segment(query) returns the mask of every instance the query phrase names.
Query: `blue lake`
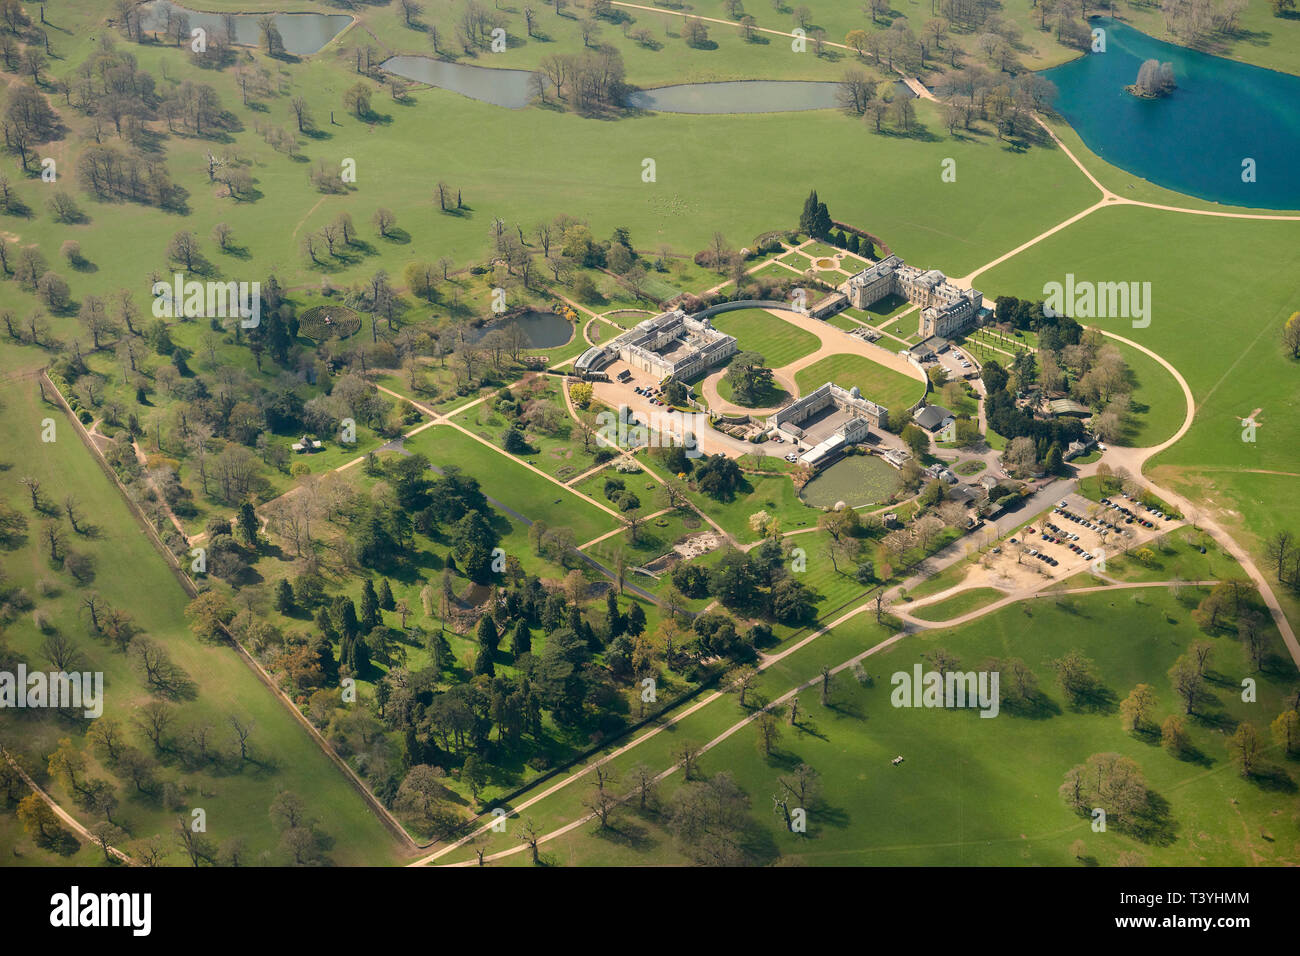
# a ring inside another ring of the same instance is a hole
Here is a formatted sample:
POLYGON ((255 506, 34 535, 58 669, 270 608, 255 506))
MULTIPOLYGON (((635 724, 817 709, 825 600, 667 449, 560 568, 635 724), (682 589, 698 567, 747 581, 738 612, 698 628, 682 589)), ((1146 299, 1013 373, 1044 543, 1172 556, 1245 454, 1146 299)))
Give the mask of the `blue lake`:
POLYGON ((1114 165, 1158 185, 1198 198, 1238 206, 1271 209, 1300 209, 1300 78, 1164 43, 1114 20, 1098 17, 1089 23, 1106 31, 1106 53, 1094 53, 1041 73, 1060 89, 1056 107, 1092 151, 1114 165), (1178 89, 1161 99, 1144 99, 1124 92, 1135 80, 1141 63, 1149 58, 1171 63, 1178 89), (1243 182, 1243 160, 1254 159, 1256 182, 1243 182))

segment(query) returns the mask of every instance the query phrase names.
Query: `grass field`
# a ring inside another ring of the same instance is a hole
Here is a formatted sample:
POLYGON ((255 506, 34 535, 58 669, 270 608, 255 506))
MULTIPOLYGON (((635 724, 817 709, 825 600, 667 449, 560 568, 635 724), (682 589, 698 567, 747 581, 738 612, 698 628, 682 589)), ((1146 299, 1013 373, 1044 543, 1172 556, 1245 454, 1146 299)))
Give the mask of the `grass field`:
MULTIPOLYGON (((0 396, 10 421, 23 424, 10 430, 5 460, 7 501, 28 514, 30 502, 19 502, 19 475, 31 475, 41 480, 47 501, 60 502, 65 494, 75 495, 94 535, 76 535, 66 528, 69 548, 93 558, 94 584, 80 588, 66 572, 51 567, 41 545, 34 516, 24 545, 4 555, 7 581, 32 595, 49 628, 74 642, 85 668, 105 673, 105 717, 121 722, 131 743, 150 753, 154 749, 133 726, 133 719, 152 696, 126 655, 111 649, 107 640, 93 638, 79 601, 91 588, 112 606, 126 611, 142 632, 161 644, 194 684, 195 696, 174 702, 173 749, 160 754, 159 780, 176 785, 182 807, 201 806, 207 811, 208 833, 215 844, 237 836, 246 840, 249 861, 283 862, 267 808, 281 789, 296 792, 334 844, 326 855, 337 864, 383 864, 397 861, 397 844, 308 735, 232 649, 198 642, 191 634, 183 611, 189 599, 134 521, 115 487, 108 481, 61 412, 40 402, 34 381, 0 387, 0 396), (189 768, 179 758, 189 728, 208 726, 211 747, 225 755, 220 762, 189 768), (254 723, 251 764, 231 764, 230 716, 254 723), (39 441, 40 421, 48 416, 56 422, 56 442, 39 441), (50 582, 54 592, 37 598, 42 580, 50 582)), ((89 775, 113 781, 116 776, 84 744, 89 722, 65 722, 48 712, 25 711, 21 719, 5 713, 5 746, 24 754, 48 754, 65 735, 86 753, 89 775)), ((114 788, 122 804, 114 818, 137 840, 164 833, 169 862, 180 864, 182 855, 169 834, 175 827, 176 813, 163 805, 161 795, 138 795, 129 780, 114 788)), ((47 666, 39 650, 43 636, 28 613, 11 622, 6 634, 8 646, 35 666, 47 666)), ((88 826, 98 818, 79 809, 62 782, 50 782, 51 793, 88 826)), ((33 762, 39 782, 45 777, 43 758, 33 762)), ((40 855, 40 862, 55 863, 55 856, 40 855)))
POLYGON ((573 529, 580 544, 618 527, 618 520, 602 511, 581 495, 553 483, 513 461, 503 453, 451 428, 439 426, 428 429, 406 442, 406 450, 427 455, 431 463, 441 467, 455 465, 478 480, 483 492, 531 521, 544 520, 550 527, 568 527, 573 529))
POLYGON ((746 309, 718 314, 711 320, 716 328, 737 338, 739 350, 756 352, 762 355, 768 368, 780 368, 817 350, 821 343, 816 335, 789 323, 764 309, 746 309))
POLYGON ((775 474, 768 476, 745 474, 746 485, 731 501, 720 501, 707 495, 691 492, 691 499, 702 511, 743 542, 756 541, 760 536, 749 527, 749 516, 764 510, 771 516, 778 518, 781 530, 785 532, 815 525, 820 509, 811 508, 800 501, 791 480, 787 477, 775 474))
POLYGON ((795 378, 801 393, 806 394, 828 381, 847 389, 856 386, 861 390, 862 397, 889 408, 893 414, 899 414, 922 398, 925 393, 925 385, 917 380, 858 355, 845 353, 825 358, 799 371, 795 378))
MULTIPOLYGON (((1297 821, 1288 787, 1270 785, 1295 773, 1274 747, 1262 755, 1269 773, 1244 781, 1227 760, 1219 728, 1247 719, 1262 727, 1276 711, 1285 682, 1268 672, 1260 680, 1260 704, 1242 704, 1230 687, 1246 668, 1238 645, 1217 642, 1211 718, 1188 724, 1198 759, 1176 760, 1145 736, 1124 732, 1113 703, 1098 710, 1076 710, 1064 702, 1046 662, 1075 647, 1094 660, 1102 683, 1118 699, 1138 681, 1153 680, 1160 720, 1173 710, 1172 693, 1162 673, 1195 635, 1186 607, 1159 589, 1137 594, 1104 594, 1001 610, 958 629, 911 637, 864 661, 873 683, 865 687, 846 672, 836 677, 830 705, 823 707, 812 690, 800 695, 801 724, 784 730, 773 757, 756 756, 756 731, 744 726, 709 751, 699 763, 702 775, 728 769, 752 798, 758 851, 764 860, 824 865, 1114 865, 1122 852, 1136 852, 1149 864, 1283 863, 1294 854, 1297 821), (993 721, 959 711, 890 707, 891 673, 910 670, 924 652, 942 645, 967 668, 978 668, 987 656, 1020 656, 1036 674, 1049 702, 1037 719, 1003 710, 993 721), (1087 819, 1073 815, 1056 793, 1068 768, 1099 752, 1117 752, 1137 760, 1151 789, 1169 806, 1149 840, 1143 842, 1112 827, 1104 834, 1091 833, 1087 819), (821 776, 821 801, 810 810, 807 835, 787 834, 769 811, 766 795, 799 761, 811 765, 821 776), (1069 847, 1078 839, 1086 841, 1080 861, 1069 847), (1035 619, 1032 640, 1025 632, 1026 613, 1035 619), (953 786, 954 773, 972 785, 953 786), (1233 800, 1232 814, 1218 809, 1233 800)), ((542 847, 547 863, 674 863, 684 858, 657 815, 628 809, 606 834, 590 823, 542 847)), ((758 693, 769 700, 816 673, 819 659, 836 663, 875 644, 883 635, 864 614, 797 653, 763 675, 758 693)), ((730 695, 613 762, 624 770, 637 760, 666 768, 675 742, 711 740, 744 715, 730 695)), ((526 811, 547 830, 579 817, 586 783, 576 783, 526 811)), ((660 787, 660 800, 666 800, 682 780, 679 770, 660 787)), ((507 849, 512 839, 494 836, 493 849, 507 849)), ((507 862, 524 865, 527 854, 515 854, 507 862)))
POLYGON ((993 588, 974 588, 938 602, 921 607, 909 608, 909 612, 915 617, 929 621, 947 621, 993 603, 1005 596, 1003 592, 993 588))
MULTIPOLYGON (((1202 502, 1259 558, 1263 538, 1278 528, 1300 529, 1300 505, 1284 490, 1295 478, 1294 448, 1300 440, 1300 391, 1295 388, 1296 364, 1284 355, 1280 339, 1282 324, 1300 305, 1300 294, 1284 276, 1300 267, 1300 222, 1224 220, 1135 208, 1113 208, 1100 211, 1024 252, 979 279, 983 286, 1011 294, 1037 296, 1058 262, 1069 261, 1077 275, 1101 278, 1139 277, 1152 283, 1154 306, 1150 327, 1135 330, 1127 320, 1093 320, 1161 354, 1187 379, 1197 405, 1195 419, 1185 437, 1146 466, 1152 478, 1202 502), (1256 442, 1243 442, 1240 419, 1262 408, 1256 442), (1139 231, 1150 239, 1141 252, 1121 251, 1115 245, 1139 231)), ((1147 415, 1149 421, 1165 420, 1159 429, 1149 426, 1153 440, 1183 411, 1157 377, 1161 398, 1147 415)), ((1300 603, 1283 589, 1278 592, 1292 622, 1300 620, 1300 603)), ((1139 380, 1150 376, 1134 361, 1139 380)))

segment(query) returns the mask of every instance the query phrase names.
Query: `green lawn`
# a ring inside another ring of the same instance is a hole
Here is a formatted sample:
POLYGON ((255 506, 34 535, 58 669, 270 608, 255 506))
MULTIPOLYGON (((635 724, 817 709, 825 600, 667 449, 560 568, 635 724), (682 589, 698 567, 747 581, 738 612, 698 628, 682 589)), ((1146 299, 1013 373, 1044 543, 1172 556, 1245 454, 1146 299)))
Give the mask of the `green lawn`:
POLYGON ((1005 596, 1004 592, 988 587, 982 587, 965 591, 933 604, 908 609, 913 616, 928 621, 947 621, 993 603, 1005 596))
POLYGON ((764 309, 743 309, 713 316, 712 323, 719 330, 736 337, 740 351, 752 351, 763 355, 768 368, 780 368, 817 350, 821 343, 817 336, 792 324, 764 309))
POLYGON ((725 375, 717 382, 717 389, 719 397, 738 406, 752 408, 774 408, 790 397, 787 392, 773 382, 769 386, 755 395, 752 402, 743 402, 735 397, 730 379, 725 375))
POLYGON ((478 480, 484 493, 532 521, 542 520, 552 527, 568 527, 574 529, 579 544, 618 527, 618 520, 600 510, 587 499, 573 491, 559 486, 514 462, 503 453, 451 428, 440 426, 428 429, 405 443, 410 452, 425 454, 433 464, 443 467, 455 465, 478 480))
MULTIPOLYGON (((1300 442, 1300 390, 1295 389, 1295 363, 1284 355, 1280 340, 1281 324, 1300 307, 1300 294, 1286 276, 1300 270, 1300 223, 1219 219, 1136 208, 1107 208, 1072 225, 979 278, 980 287, 1002 294, 1040 296, 1045 276, 1059 271, 1054 264, 1069 261, 1077 277, 1140 277, 1151 282, 1155 305, 1149 328, 1133 329, 1129 320, 1090 320, 1161 353, 1187 379, 1197 404, 1196 419, 1182 440, 1147 465, 1151 477, 1213 510, 1239 541, 1259 559, 1264 538, 1278 528, 1300 529, 1300 503, 1285 490, 1296 472, 1294 450, 1300 442), (1240 418, 1262 408, 1256 442, 1243 442, 1240 418), (1150 239, 1139 253, 1121 250, 1122 237, 1140 232, 1150 239)), ((1155 440, 1174 418, 1181 420, 1184 404, 1156 378, 1153 383, 1168 397, 1146 414, 1150 422, 1162 417, 1167 424, 1150 429, 1155 440)), ((1292 622, 1300 621, 1300 603, 1283 589, 1278 594, 1292 622)), ((1139 381, 1151 378, 1134 362, 1139 381)))
MULTIPOLYGON (((1150 864, 1218 865, 1287 862, 1296 835, 1288 788, 1268 785, 1296 772, 1268 742, 1263 757, 1272 775, 1244 781, 1228 761, 1219 727, 1250 719, 1261 731, 1277 710, 1287 682, 1270 673, 1259 675, 1259 704, 1243 704, 1233 687, 1249 670, 1238 644, 1216 641, 1209 719, 1188 721, 1198 760, 1178 760, 1145 737, 1124 732, 1114 702, 1097 710, 1077 710, 1065 702, 1046 662, 1076 648, 1095 661, 1101 683, 1117 702, 1139 681, 1151 682, 1158 698, 1157 721, 1177 709, 1164 671, 1197 635, 1186 606, 1159 589, 1043 601, 1006 608, 958 628, 913 636, 864 661, 871 683, 865 687, 845 671, 835 678, 830 706, 823 707, 814 688, 800 694, 801 723, 794 730, 785 724, 774 756, 762 757, 753 727, 742 727, 702 757, 701 774, 729 770, 751 797, 763 859, 819 865, 1081 865, 1069 847, 1084 839, 1084 862, 1114 866, 1123 852, 1137 852, 1150 864), (923 653, 942 646, 966 669, 980 669, 988 656, 1022 658, 1037 677, 1047 702, 1035 718, 1004 709, 991 721, 957 710, 890 707, 893 672, 910 672, 923 653), (1143 842, 1115 827, 1093 834, 1087 820, 1072 813, 1056 793, 1068 768, 1099 752, 1116 752, 1136 759, 1152 791, 1169 804, 1160 831, 1171 835, 1143 842), (810 809, 807 835, 784 833, 766 801, 778 777, 803 761, 821 775, 821 800, 810 809), (1226 815, 1218 809, 1231 800, 1235 812, 1226 815), (1025 632, 1032 614, 1033 639, 1025 632)), ((637 840, 609 838, 590 823, 543 847, 544 858, 554 865, 683 862, 657 814, 628 809, 615 821, 616 835, 636 834, 637 840)), ((837 665, 888 635, 862 614, 765 671, 754 698, 770 700, 815 675, 822 661, 837 665)), ((677 741, 710 741, 744 715, 729 694, 612 762, 616 772, 639 762, 667 768, 677 741)), ((589 786, 582 780, 548 797, 525 812, 548 831, 579 816, 589 786)), ((659 797, 666 800, 681 782, 680 770, 662 784, 659 797)), ((507 835, 491 838, 493 850, 518 845, 507 835)), ((516 854, 508 862, 523 865, 527 854, 516 854)))
POLYGON ((795 377, 801 394, 806 394, 828 381, 845 388, 858 387, 863 397, 886 407, 895 415, 901 414, 924 395, 925 387, 922 382, 858 355, 845 353, 825 358, 799 371, 795 377))
POLYGON ((749 526, 749 517, 761 510, 779 519, 781 530, 786 532, 814 525, 821 512, 804 504, 798 497, 791 480, 787 477, 774 474, 766 476, 745 474, 746 485, 731 501, 720 501, 707 495, 691 492, 691 500, 725 529, 744 542, 755 541, 760 537, 749 526))

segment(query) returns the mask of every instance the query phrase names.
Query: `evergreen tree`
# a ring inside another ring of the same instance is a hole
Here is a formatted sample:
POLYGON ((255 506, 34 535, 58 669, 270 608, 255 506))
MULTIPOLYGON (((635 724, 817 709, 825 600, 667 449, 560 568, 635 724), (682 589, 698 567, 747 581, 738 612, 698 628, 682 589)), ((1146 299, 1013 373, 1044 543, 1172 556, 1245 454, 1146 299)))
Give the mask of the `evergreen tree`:
POLYGON ((288 615, 292 613, 296 606, 292 587, 287 579, 281 579, 277 586, 276 601, 276 609, 282 614, 288 615))
POLYGON ((315 623, 317 627, 326 640, 332 643, 338 640, 339 635, 329 612, 330 611, 323 607, 317 610, 315 617, 315 623))
POLYGON ((606 600, 609 637, 612 640, 625 632, 625 622, 623 616, 620 612, 615 591, 611 588, 607 593, 606 600))
POLYGON ((526 620, 520 619, 517 623, 512 634, 511 653, 517 659, 525 654, 531 653, 531 632, 526 620))
POLYGON ((368 579, 364 582, 360 608, 360 618, 361 632, 367 634, 382 622, 379 612, 379 601, 372 579, 368 579))
POLYGON ((860 240, 858 235, 855 233, 848 236, 847 248, 850 253, 858 253, 860 249, 860 240))
POLYGON ((360 626, 354 601, 346 596, 339 596, 332 601, 330 618, 337 633, 344 642, 351 642, 360 632, 360 626))
POLYGON ((799 231, 806 234, 812 234, 816 213, 818 206, 817 190, 813 189, 805 201, 803 211, 800 218, 799 225, 799 231))
POLYGON ((1061 471, 1063 463, 1062 451, 1059 442, 1053 442, 1050 447, 1044 460, 1046 470, 1048 474, 1057 474, 1061 471))
POLYGON ((441 629, 435 633, 431 633, 427 640, 427 647, 431 655, 435 671, 441 673, 454 663, 454 659, 451 646, 441 629))
POLYGON ((638 602, 633 602, 627 612, 625 626, 625 632, 634 637, 638 636, 644 631, 646 623, 646 619, 644 611, 638 602))
POLYGON ((324 678, 325 686, 336 686, 339 680, 338 663, 334 656, 332 644, 329 639, 322 637, 315 642, 314 650, 324 678))
POLYGON ((500 640, 500 634, 495 623, 490 615, 484 615, 479 621, 477 629, 477 639, 481 651, 490 657, 498 648, 500 640))
POLYGON ((246 501, 240 506, 237 518, 238 528, 247 545, 251 547, 257 547, 259 524, 255 511, 251 502, 246 501))
POLYGON ((485 675, 489 677, 495 677, 495 666, 491 654, 487 652, 484 648, 480 647, 478 654, 476 656, 474 670, 474 675, 485 675))
POLYGON ((847 248, 848 241, 845 233, 842 228, 835 234, 834 243, 838 248, 847 248))
POLYGON ((393 611, 396 606, 389 579, 383 578, 378 593, 378 597, 379 607, 384 610, 393 611))
POLYGON ((818 203, 813 220, 811 234, 818 238, 826 238, 830 233, 833 224, 825 203, 818 203))

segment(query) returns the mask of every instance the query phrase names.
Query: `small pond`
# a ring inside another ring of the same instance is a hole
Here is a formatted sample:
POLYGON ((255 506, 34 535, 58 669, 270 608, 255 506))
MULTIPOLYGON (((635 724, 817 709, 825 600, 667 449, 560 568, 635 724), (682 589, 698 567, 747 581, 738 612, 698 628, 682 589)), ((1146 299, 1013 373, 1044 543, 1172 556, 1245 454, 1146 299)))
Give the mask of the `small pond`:
MULTIPOLYGON (((281 35, 287 53, 297 56, 314 54, 349 25, 351 17, 344 14, 300 13, 273 13, 276 26, 281 35)), ((223 22, 225 14, 192 11, 166 0, 151 0, 141 5, 141 25, 144 32, 165 32, 169 15, 185 15, 188 19, 190 28, 200 27, 211 33, 224 29, 223 22)), ((257 21, 266 14, 259 12, 231 13, 235 26, 235 42, 242 45, 257 46, 261 45, 261 31, 257 21)))
POLYGON ((819 473, 801 489, 799 496, 806 504, 816 507, 832 507, 841 500, 851 507, 885 502, 900 487, 899 472, 878 457, 871 455, 850 455, 831 465, 819 473))
MULTIPOLYGON (((627 98, 628 105, 642 110, 692 114, 733 114, 801 111, 837 108, 836 95, 839 84, 834 82, 758 80, 754 81, 730 81, 683 84, 636 91, 627 98)), ((894 84, 894 95, 916 96, 907 86, 900 81, 894 84)))
POLYGON ((453 63, 425 56, 411 55, 400 55, 388 58, 380 64, 381 68, 403 78, 458 93, 473 99, 512 109, 522 109, 528 105, 533 95, 530 89, 531 70, 499 69, 453 63))
POLYGON ((527 311, 498 322, 489 323, 480 327, 467 330, 467 341, 478 342, 491 331, 505 328, 511 325, 518 326, 523 332, 531 349, 549 349, 563 346, 571 340, 574 330, 574 325, 562 316, 548 311, 527 311))
MULTIPOLYGON (((734 114, 835 109, 838 83, 811 81, 760 81, 690 83, 636 91, 628 95, 627 106, 642 110, 693 114, 734 114)), ((458 93, 473 99, 512 109, 523 109, 534 97, 532 71, 492 68, 450 62, 423 55, 398 55, 387 59, 380 65, 386 71, 409 80, 458 93)), ((899 80, 893 86, 895 96, 914 97, 914 93, 899 80)))

